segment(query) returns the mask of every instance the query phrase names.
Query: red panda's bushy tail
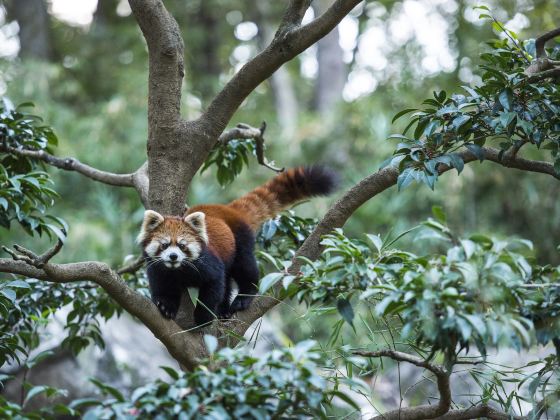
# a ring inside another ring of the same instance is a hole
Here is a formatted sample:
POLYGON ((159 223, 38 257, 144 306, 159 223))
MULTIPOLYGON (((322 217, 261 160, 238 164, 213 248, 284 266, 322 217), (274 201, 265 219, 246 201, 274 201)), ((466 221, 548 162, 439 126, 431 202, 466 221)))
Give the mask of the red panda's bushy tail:
POLYGON ((289 169, 278 175, 268 182, 229 204, 229 206, 243 213, 249 221, 252 229, 256 230, 266 220, 273 217, 286 208, 297 202, 310 197, 327 195, 333 192, 337 185, 338 178, 336 172, 326 167, 317 165, 289 169))

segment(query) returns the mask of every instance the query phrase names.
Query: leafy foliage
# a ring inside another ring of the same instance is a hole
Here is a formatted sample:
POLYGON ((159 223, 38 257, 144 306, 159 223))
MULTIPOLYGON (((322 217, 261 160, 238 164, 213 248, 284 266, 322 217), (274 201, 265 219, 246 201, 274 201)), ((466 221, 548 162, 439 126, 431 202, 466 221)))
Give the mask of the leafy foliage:
MULTIPOLYGON (((95 385, 110 398, 104 401, 89 399, 72 403, 71 408, 93 407, 86 417, 108 419, 146 417, 205 419, 255 419, 278 418, 326 418, 325 407, 336 394, 348 400, 346 396, 338 391, 329 390, 326 380, 318 374, 318 354, 312 350, 315 342, 307 341, 290 348, 274 350, 258 358, 250 355, 243 349, 223 349, 215 353, 192 372, 180 373, 170 368, 165 368, 172 380, 168 382, 159 380, 137 389, 127 399, 116 389, 95 381, 95 385)), ((215 337, 207 336, 206 343, 211 351, 217 344, 215 337)))
POLYGON ((277 258, 282 258, 287 260, 293 257, 295 250, 299 248, 317 225, 317 220, 310 218, 304 218, 296 215, 293 210, 289 210, 272 219, 265 222, 259 231, 256 238, 256 242, 264 250, 271 253, 277 258))
MULTIPOLYGON (((542 79, 529 77, 525 72, 529 62, 535 55, 535 41, 519 42, 515 33, 504 28, 503 24, 494 19, 494 28, 499 32, 505 33, 507 37, 489 42, 490 51, 480 55, 483 63, 480 67, 483 84, 476 87, 463 86, 465 94, 449 94, 444 91, 434 93, 434 97, 423 102, 427 107, 420 109, 413 108, 404 110, 395 115, 393 122, 408 113, 412 113, 409 124, 401 134, 394 134, 390 138, 402 140, 398 145, 390 162, 399 167, 398 188, 402 189, 414 181, 424 183, 433 189, 438 176, 438 165, 447 165, 461 172, 464 164, 457 151, 465 147, 480 160, 484 161, 484 151, 482 147, 491 142, 497 142, 502 157, 507 153, 513 153, 526 144, 549 150, 556 169, 560 174, 560 90, 557 83, 550 83, 542 79)), ((549 51, 550 58, 557 61, 560 56, 560 48, 554 48, 549 51)), ((483 13, 483 17, 491 17, 483 13)))
POLYGON ((222 186, 228 185, 241 173, 244 163, 247 167, 249 163, 248 158, 250 154, 256 154, 256 149, 254 140, 240 140, 234 139, 223 144, 219 143, 215 146, 209 154, 204 164, 201 169, 201 173, 205 171, 214 164, 217 168, 216 175, 218 183, 222 186))
POLYGON ((27 103, 15 108, 6 97, 0 104, 0 227, 9 228, 12 220, 16 220, 29 235, 46 233, 50 236, 51 232, 63 238, 61 227, 66 228, 65 223, 59 218, 45 214, 48 207, 52 206, 57 193, 51 188, 52 182, 48 174, 42 170, 44 165, 30 158, 10 153, 8 148, 20 150, 51 151, 57 144, 57 139, 51 128, 41 125, 42 118, 23 111, 24 107, 32 105, 27 103))
POLYGON ((72 285, 60 284, 52 284, 33 279, 0 281, 0 366, 11 361, 23 363, 22 356, 28 357, 29 351, 34 349, 39 345, 41 329, 49 322, 53 314, 68 304, 72 306, 66 318, 67 335, 63 342, 72 352, 77 353, 93 342, 103 348, 104 344, 99 327, 99 317, 107 319, 122 311, 121 307, 115 304, 103 290, 85 283, 77 283, 72 285))
POLYGON ((355 296, 361 301, 374 304, 377 317, 398 315, 402 323, 401 335, 403 339, 414 339, 416 343, 430 346, 434 350, 443 350, 451 359, 457 353, 457 345, 463 348, 473 344, 484 354, 488 345, 512 346, 517 349, 528 347, 537 341, 545 344, 555 337, 559 328, 558 306, 560 302, 560 287, 556 286, 560 275, 560 267, 532 265, 523 253, 531 250, 532 245, 527 241, 516 240, 504 241, 482 235, 474 235, 462 239, 455 237, 447 227, 439 221, 431 219, 423 224, 430 236, 449 244, 445 252, 438 252, 423 256, 392 248, 377 236, 368 235, 368 242, 349 239, 339 230, 323 239, 324 252, 321 259, 303 266, 297 296, 311 303, 338 300, 339 310, 345 319, 352 320, 347 302, 355 296))

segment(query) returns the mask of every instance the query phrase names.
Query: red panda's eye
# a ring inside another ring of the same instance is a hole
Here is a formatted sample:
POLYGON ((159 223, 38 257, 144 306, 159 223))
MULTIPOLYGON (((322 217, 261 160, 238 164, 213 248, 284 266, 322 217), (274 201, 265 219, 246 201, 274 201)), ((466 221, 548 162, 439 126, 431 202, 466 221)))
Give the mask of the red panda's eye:
POLYGON ((162 243, 161 245, 161 249, 164 250, 167 248, 168 248, 169 244, 167 243, 162 243))

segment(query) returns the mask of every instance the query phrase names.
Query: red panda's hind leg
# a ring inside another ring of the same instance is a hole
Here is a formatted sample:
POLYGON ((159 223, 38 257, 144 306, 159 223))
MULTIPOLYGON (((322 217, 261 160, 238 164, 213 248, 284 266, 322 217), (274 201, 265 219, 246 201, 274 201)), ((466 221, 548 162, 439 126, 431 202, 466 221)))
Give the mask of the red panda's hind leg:
POLYGON ((256 259, 254 255, 255 239, 253 232, 248 226, 242 226, 235 232, 236 246, 236 253, 229 274, 237 283, 239 290, 238 294, 232 303, 230 309, 231 313, 244 310, 248 308, 253 298, 258 291, 259 272, 256 259))

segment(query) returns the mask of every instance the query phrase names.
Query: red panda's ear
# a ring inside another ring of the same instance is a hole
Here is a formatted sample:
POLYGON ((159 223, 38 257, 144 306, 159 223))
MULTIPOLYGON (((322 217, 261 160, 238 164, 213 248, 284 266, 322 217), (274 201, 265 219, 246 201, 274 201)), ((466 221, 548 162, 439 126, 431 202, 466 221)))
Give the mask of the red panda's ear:
POLYGON ((145 210, 144 217, 140 233, 137 238, 138 244, 144 241, 149 233, 159 226, 164 221, 164 217, 160 214, 152 210, 145 210))
POLYGON ((186 215, 183 220, 187 224, 193 228, 200 236, 205 243, 208 243, 207 231, 206 227, 205 214, 202 212, 194 212, 194 213, 186 215))

